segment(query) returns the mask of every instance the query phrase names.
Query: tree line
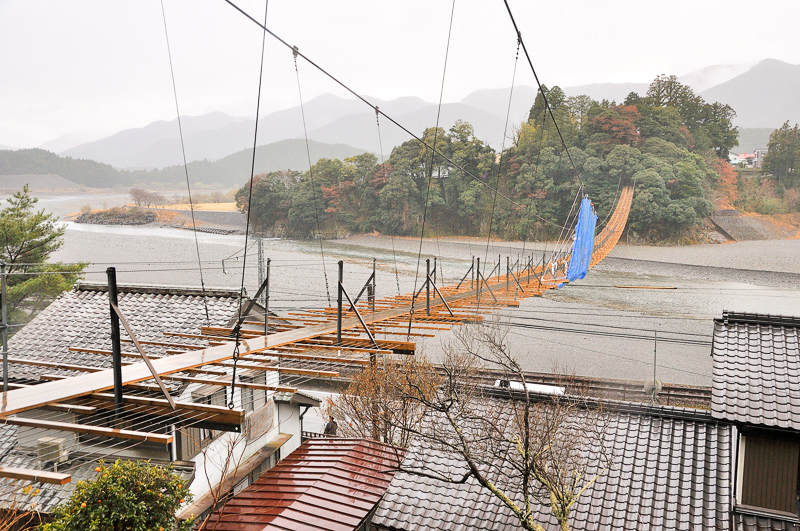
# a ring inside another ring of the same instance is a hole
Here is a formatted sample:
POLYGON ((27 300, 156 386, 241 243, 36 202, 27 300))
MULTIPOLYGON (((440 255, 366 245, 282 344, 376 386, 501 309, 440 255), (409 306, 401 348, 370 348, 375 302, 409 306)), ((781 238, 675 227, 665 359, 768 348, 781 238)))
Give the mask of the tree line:
POLYGON ((421 136, 428 145, 437 147, 438 155, 414 139, 395 147, 387 161, 381 163, 370 153, 344 159, 321 159, 305 173, 290 170, 265 173, 252 178, 252 201, 249 182, 235 194, 240 211, 249 212, 253 229, 290 237, 322 237, 351 232, 377 232, 399 235, 419 234, 424 223, 426 235, 495 236, 512 239, 556 238, 572 214, 578 190, 591 196, 601 221, 611 213, 621 186, 637 185, 629 225, 641 237, 654 239, 671 238, 699 224, 713 209, 709 198, 719 179, 721 160, 727 160, 729 150, 737 143, 738 131, 730 121, 736 114, 728 105, 706 102, 673 76, 658 76, 643 95, 630 93, 623 103, 596 101, 587 96, 567 97, 559 87, 543 88, 532 106, 528 119, 517 127, 511 147, 499 152, 475 136, 471 124, 460 121, 448 130, 427 128, 421 136))

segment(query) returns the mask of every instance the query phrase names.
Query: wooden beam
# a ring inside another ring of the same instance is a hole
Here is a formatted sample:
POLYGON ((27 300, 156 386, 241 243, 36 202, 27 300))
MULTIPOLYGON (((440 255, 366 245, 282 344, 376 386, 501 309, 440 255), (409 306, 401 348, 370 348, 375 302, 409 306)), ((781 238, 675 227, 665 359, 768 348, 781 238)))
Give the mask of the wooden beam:
POLYGON ((146 442, 166 443, 171 443, 173 439, 172 435, 167 435, 136 431, 104 427, 82 424, 76 424, 47 420, 18 417, 10 417, 5 419, 5 424, 27 427, 79 433, 84 434, 134 440, 146 442))
POLYGON ((52 403, 54 404, 48 404, 43 407, 44 409, 68 413, 89 414, 93 414, 97 412, 98 408, 90 406, 80 405, 74 404, 52 403))
MULTIPOLYGON (((165 342, 142 340, 138 340, 139 344, 155 346, 161 346, 170 347, 181 348, 185 350, 201 350, 207 347, 202 346, 165 342)), ((133 343, 132 339, 121 339, 122 342, 129 343, 133 343)))
MULTIPOLYGON (((218 406, 193 402, 175 401, 175 404, 179 412, 185 411, 202 413, 207 416, 212 417, 215 422, 234 424, 240 424, 244 421, 246 413, 243 409, 238 408, 230 409, 225 406, 218 406)), ((166 400, 157 398, 143 397, 128 395, 123 395, 123 403, 133 405, 151 407, 169 414, 173 413, 169 404, 166 400)), ((113 408, 114 397, 113 393, 93 393, 86 398, 89 400, 97 400, 98 402, 109 403, 109 407, 113 408)))
POLYGON ((27 365, 52 368, 56 368, 66 370, 70 370, 86 372, 97 372, 105 370, 104 368, 80 365, 69 364, 56 362, 52 362, 41 360, 12 357, 8 358, 9 363, 14 363, 22 365, 27 365))
MULTIPOLYGON (((189 377, 168 375, 163 378, 189 383, 197 383, 209 385, 214 385, 222 387, 227 387, 231 385, 230 377, 222 379, 216 379, 189 377)), ((236 381, 236 387, 258 390, 293 393, 298 391, 296 387, 274 386, 250 382, 246 382, 236 381)))
MULTIPOLYGON (((5 417, 18 412, 112 388, 113 384, 112 369, 73 376, 67 380, 50 382, 37 386, 37 393, 32 393, 27 389, 15 389, 0 394, 0 417, 5 417)), ((167 375, 206 365, 222 362, 233 358, 234 342, 229 342, 219 346, 156 359, 153 364, 159 375, 167 375)), ((240 351, 240 356, 245 357, 249 354, 288 345, 319 336, 336 333, 336 323, 331 321, 324 324, 272 334, 266 337, 261 335, 246 338, 241 341, 245 351, 240 351)), ((123 367, 123 384, 128 385, 151 379, 151 375, 145 363, 142 362, 123 367)), ((408 315, 410 309, 407 305, 383 311, 365 314, 364 318, 367 324, 408 315)), ((400 347, 402 342, 393 342, 387 341, 385 346, 379 341, 380 348, 393 350, 397 353, 413 353, 416 345, 411 342, 407 348, 400 347)), ((457 300, 474 298, 476 293, 473 289, 444 297, 449 303, 457 300)), ((346 330, 360 327, 360 322, 355 318, 348 318, 342 321, 342 328, 346 330)), ((440 299, 434 299, 433 307, 441 305, 440 299)), ((201 333, 214 329, 203 327, 201 333)))
MULTIPOLYGON (((88 348, 78 347, 69 347, 69 352, 75 352, 96 354, 107 355, 113 355, 111 350, 88 348)), ((139 353, 123 352, 120 354, 124 357, 131 357, 141 359, 139 353)), ((152 355, 151 358, 164 357, 159 355, 152 355)))
POLYGON ((71 475, 53 472, 11 467, 0 467, 0 477, 5 478, 59 485, 65 485, 71 481, 71 475))
MULTIPOLYGON (((305 355, 293 354, 287 354, 279 352, 274 353, 269 351, 265 351, 262 353, 266 356, 277 358, 298 360, 327 362, 349 364, 369 364, 369 360, 353 358, 344 358, 333 356, 305 355)), ((351 349, 354 350, 367 350, 365 349, 351 349)), ((390 353, 392 351, 384 351, 390 353)))
MULTIPOLYGON (((287 367, 279 367, 270 365, 266 365, 250 362, 238 361, 237 366, 241 368, 252 369, 263 371, 280 372, 290 374, 302 375, 312 377, 339 377, 339 371, 326 371, 287 367)), ((234 363, 227 361, 229 362, 218 362, 219 365, 228 367, 232 367, 234 363)))

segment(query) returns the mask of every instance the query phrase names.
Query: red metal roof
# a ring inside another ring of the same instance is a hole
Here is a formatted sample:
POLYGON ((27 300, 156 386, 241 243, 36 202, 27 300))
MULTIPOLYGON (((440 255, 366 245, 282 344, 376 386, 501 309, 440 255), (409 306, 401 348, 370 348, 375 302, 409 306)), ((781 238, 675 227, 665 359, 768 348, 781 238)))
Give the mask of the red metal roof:
POLYGON ((265 531, 269 530, 314 531, 351 531, 359 526, 387 489, 402 458, 402 451, 377 442, 361 439, 330 438, 308 440, 254 483, 229 501, 223 509, 213 512, 207 528, 219 531, 265 531))

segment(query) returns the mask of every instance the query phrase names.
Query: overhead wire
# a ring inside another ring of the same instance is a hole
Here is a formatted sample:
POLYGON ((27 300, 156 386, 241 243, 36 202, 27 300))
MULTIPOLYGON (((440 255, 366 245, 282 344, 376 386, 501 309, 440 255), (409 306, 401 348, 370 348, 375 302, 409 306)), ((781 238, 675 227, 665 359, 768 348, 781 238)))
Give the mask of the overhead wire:
MULTIPOLYGON (((440 157, 489 190, 494 190, 490 185, 436 148, 383 111, 360 95, 347 85, 320 66, 264 25, 255 19, 231 0, 223 0, 245 17, 255 24, 282 44, 302 58, 311 65, 346 91, 384 117, 427 149, 432 150, 440 157)), ((499 197, 520 208, 527 208, 524 204, 519 203, 502 192, 498 192, 499 197)), ((535 217, 545 223, 560 227, 557 223, 540 216, 534 214, 535 217)))
POLYGON ((330 297, 330 293, 323 243, 323 236, 321 232, 320 219, 317 202, 317 195, 316 186, 314 182, 313 170, 306 124, 299 72, 297 61, 299 51, 296 46, 292 48, 298 89, 306 150, 308 161, 313 204, 316 221, 318 237, 320 246, 320 252, 322 259, 324 277, 329 306, 332 305, 330 297))
POLYGON ((554 115, 552 108, 549 103, 547 97, 534 66, 512 12, 507 0, 503 0, 515 31, 518 41, 521 43, 523 51, 533 74, 546 109, 549 113, 552 119, 561 142, 563 150, 566 152, 569 159, 575 172, 581 188, 584 186, 579 174, 576 166, 567 147, 563 136, 554 115))
POLYGON ((183 162, 184 171, 186 182, 196 251, 199 268, 201 289, 203 293, 203 298, 206 316, 206 321, 210 323, 210 319, 205 292, 205 286, 198 239, 197 234, 193 202, 189 177, 188 168, 183 131, 175 78, 165 11, 163 0, 160 2, 169 62, 173 92, 177 117, 183 162))
MULTIPOLYGON (((385 164, 380 125, 380 114, 376 105, 376 111, 375 111, 380 154, 381 166, 381 171, 385 171, 384 163, 385 164)), ((400 286, 396 252, 395 250, 394 237, 393 232, 390 236, 392 250, 392 254, 394 261, 394 266, 397 288, 397 294, 400 295, 400 286)))
MULTIPOLYGON (((421 260, 422 249, 428 210, 430 202, 431 184, 436 154, 436 150, 443 97, 452 32, 456 0, 452 0, 451 9, 442 75, 436 122, 434 130, 432 150, 430 148, 430 160, 428 171, 425 199, 423 207, 423 213, 415 274, 414 286, 409 315, 408 333, 411 334, 411 327, 417 295, 417 285, 421 260)), ((425 283, 429 283, 431 278, 426 278, 425 283)))

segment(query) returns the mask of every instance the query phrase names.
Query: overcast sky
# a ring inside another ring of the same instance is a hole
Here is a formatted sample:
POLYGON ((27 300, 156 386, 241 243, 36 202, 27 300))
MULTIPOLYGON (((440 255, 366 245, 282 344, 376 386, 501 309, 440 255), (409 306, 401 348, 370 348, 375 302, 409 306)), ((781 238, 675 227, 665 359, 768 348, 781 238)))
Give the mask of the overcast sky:
MULTIPOLYGON (((159 119, 172 120, 176 116, 160 0, 0 0, 0 145, 31 148, 65 135, 74 135, 77 142, 97 139, 125 128, 140 127, 159 119)), ((797 0, 728 1, 704 0, 658 2, 637 0, 508 0, 543 84, 569 86, 599 82, 647 82, 660 73, 681 75, 710 65, 752 63, 769 57, 799 65, 800 51, 796 35, 800 4, 797 0)), ((438 102, 452 0, 271 0, 266 26, 361 94, 386 99, 411 95, 438 102)), ((254 116, 261 40, 261 30, 222 0, 164 0, 181 114, 190 115, 219 111, 238 116, 254 116)), ((457 101, 476 89, 510 87, 516 39, 503 0, 457 0, 443 100, 457 101)), ((298 92, 291 52, 268 36, 261 114, 298 104, 298 92)), ((304 100, 327 92, 345 96, 342 90, 301 61, 300 76, 304 100)), ((264 0, 234 0, 256 18, 263 18, 264 0)), ((534 86, 529 67, 520 62, 516 84, 534 86)))

